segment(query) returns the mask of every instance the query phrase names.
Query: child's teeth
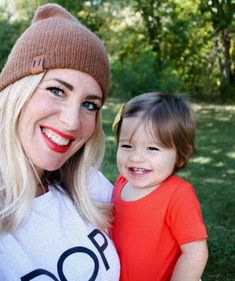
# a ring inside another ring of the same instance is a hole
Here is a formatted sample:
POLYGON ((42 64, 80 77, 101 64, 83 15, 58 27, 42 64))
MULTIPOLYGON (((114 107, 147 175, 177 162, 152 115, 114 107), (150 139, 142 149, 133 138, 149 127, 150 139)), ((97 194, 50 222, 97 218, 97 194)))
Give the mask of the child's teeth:
POLYGON ((145 171, 143 169, 139 168, 134 168, 133 170, 137 173, 143 173, 145 171))

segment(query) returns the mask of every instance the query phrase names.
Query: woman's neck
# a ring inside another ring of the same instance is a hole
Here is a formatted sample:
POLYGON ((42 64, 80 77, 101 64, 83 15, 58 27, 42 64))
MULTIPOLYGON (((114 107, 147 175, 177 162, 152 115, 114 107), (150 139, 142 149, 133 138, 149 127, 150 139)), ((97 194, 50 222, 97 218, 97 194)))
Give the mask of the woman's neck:
POLYGON ((41 196, 42 195, 46 193, 47 191, 48 193, 48 185, 46 184, 42 184, 41 182, 37 184, 35 197, 41 196))

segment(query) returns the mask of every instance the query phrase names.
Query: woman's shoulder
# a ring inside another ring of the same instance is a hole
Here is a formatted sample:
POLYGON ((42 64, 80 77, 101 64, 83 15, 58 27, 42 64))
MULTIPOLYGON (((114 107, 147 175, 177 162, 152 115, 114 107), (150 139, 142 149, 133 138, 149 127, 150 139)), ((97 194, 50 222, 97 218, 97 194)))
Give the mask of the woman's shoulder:
POLYGON ((92 169, 89 176, 88 183, 88 189, 92 198, 95 200, 102 202, 111 202, 112 193, 113 189, 113 186, 109 180, 98 170, 94 168, 92 168, 92 169))

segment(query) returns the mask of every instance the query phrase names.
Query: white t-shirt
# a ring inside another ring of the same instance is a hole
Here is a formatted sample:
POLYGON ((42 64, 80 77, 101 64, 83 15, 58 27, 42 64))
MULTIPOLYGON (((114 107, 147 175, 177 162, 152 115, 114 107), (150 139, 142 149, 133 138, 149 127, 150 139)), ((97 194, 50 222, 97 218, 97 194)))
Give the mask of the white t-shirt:
MULTIPOLYGON (((120 266, 117 254, 112 242, 108 236, 83 220, 68 197, 53 187, 49 187, 49 191, 43 195, 34 199, 28 219, 14 234, 10 234, 0 237, 0 281, 27 281, 31 280, 36 281, 49 281, 53 280, 60 281, 114 281, 119 280, 119 276, 120 266)), ((98 201, 107 202, 111 201, 112 185, 104 177, 100 172, 93 171, 89 185, 91 196, 98 201)))

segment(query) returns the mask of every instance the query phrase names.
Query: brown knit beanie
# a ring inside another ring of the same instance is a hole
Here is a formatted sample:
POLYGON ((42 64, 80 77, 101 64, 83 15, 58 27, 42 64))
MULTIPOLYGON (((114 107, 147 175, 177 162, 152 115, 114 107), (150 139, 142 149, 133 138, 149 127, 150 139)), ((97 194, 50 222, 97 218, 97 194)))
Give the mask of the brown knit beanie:
POLYGON ((0 91, 20 79, 26 76, 43 72, 50 69, 61 68, 68 68, 78 70, 86 73, 92 76, 99 84, 103 93, 104 99, 106 98, 108 89, 109 79, 109 64, 106 52, 101 42, 96 35, 84 26, 66 10, 57 4, 47 4, 38 8, 36 12, 31 25, 19 38, 12 49, 5 66, 0 74, 0 91))

